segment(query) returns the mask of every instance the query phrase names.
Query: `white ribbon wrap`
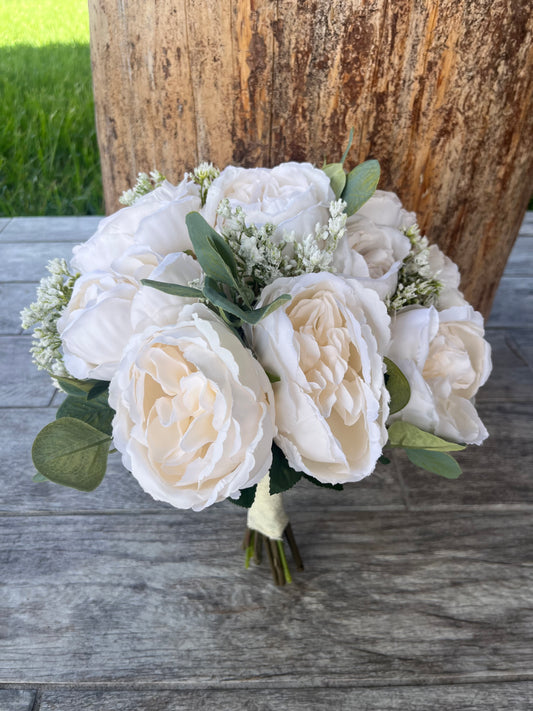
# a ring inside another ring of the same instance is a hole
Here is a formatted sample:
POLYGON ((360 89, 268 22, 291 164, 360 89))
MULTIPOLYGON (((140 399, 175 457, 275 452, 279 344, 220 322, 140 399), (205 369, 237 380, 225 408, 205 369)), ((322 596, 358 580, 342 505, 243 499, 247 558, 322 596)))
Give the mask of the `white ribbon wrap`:
POLYGON ((248 511, 247 523, 248 527, 261 533, 271 539, 281 540, 283 532, 289 522, 289 519, 283 507, 282 494, 277 494, 269 495, 270 479, 268 474, 258 483, 254 501, 251 507, 248 511))

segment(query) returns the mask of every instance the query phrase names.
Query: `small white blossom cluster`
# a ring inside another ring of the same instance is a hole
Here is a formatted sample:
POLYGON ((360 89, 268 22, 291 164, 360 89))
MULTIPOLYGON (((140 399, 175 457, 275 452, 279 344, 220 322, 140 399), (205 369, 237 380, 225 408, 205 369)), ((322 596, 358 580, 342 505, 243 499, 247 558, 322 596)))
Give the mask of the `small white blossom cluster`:
POLYGON ((437 275, 432 269, 429 262, 429 245, 427 237, 421 236, 419 226, 415 224, 410 227, 403 229, 404 234, 408 237, 411 243, 411 250, 405 259, 398 273, 398 284, 395 292, 388 300, 387 305, 390 311, 395 312, 404 307, 416 304, 427 307, 435 304, 443 287, 442 282, 437 279, 437 275))
POLYGON ((293 232, 284 234, 283 239, 277 241, 272 238, 277 227, 270 223, 260 226, 246 224, 246 212, 240 207, 232 208, 229 200, 225 199, 220 202, 217 212, 224 221, 222 233, 235 256, 242 281, 253 288, 253 293, 259 293, 264 287, 280 277, 292 277, 304 274, 335 270, 332 264, 333 254, 339 241, 344 234, 346 221, 345 204, 342 200, 331 202, 329 207, 330 217, 326 225, 316 224, 314 233, 308 235, 302 239, 293 232))
POLYGON ((202 206, 205 205, 208 191, 211 184, 220 174, 220 171, 209 162, 202 162, 195 168, 191 177, 194 182, 200 187, 200 197, 202 206))
POLYGON ((296 241, 293 234, 287 241, 293 241, 295 254, 294 265, 290 273, 284 275, 289 276, 296 276, 301 274, 325 271, 332 272, 336 271, 332 263, 334 253, 338 243, 345 233, 347 216, 345 212, 346 203, 341 200, 331 202, 329 208, 330 216, 327 225, 316 224, 314 234, 309 235, 300 241, 296 241))
POLYGON ((37 301, 22 310, 21 315, 22 328, 27 329, 35 326, 31 351, 34 363, 41 369, 48 371, 52 376, 64 377, 69 375, 64 365, 61 346, 62 342, 57 330, 57 323, 62 311, 69 303, 75 282, 79 275, 72 275, 64 259, 57 258, 50 261, 46 267, 51 275, 42 279, 37 290, 37 301))
POLYGON ((127 206, 131 206, 141 197, 147 194, 157 188, 164 182, 165 178, 158 170, 152 170, 149 175, 143 172, 139 173, 134 187, 123 192, 118 201, 123 205, 127 206))

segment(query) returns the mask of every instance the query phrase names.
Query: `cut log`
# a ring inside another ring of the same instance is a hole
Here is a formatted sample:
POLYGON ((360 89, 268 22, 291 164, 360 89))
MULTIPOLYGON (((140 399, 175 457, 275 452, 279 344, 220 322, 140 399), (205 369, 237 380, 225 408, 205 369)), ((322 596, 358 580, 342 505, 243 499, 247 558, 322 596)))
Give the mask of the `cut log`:
POLYGON ((382 167, 381 188, 395 190, 408 209, 416 211, 423 231, 460 265, 466 297, 487 315, 533 188, 533 18, 530 0, 398 0, 340 1, 244 0, 222 3, 209 0, 138 0, 126 3, 103 0, 89 0, 92 56, 97 125, 107 210, 115 211, 119 194, 133 183, 138 172, 158 168, 174 183, 201 160, 211 160, 221 168, 228 164, 270 166, 285 160, 308 160, 317 164, 340 158, 352 125, 357 136, 347 162, 352 165, 369 157, 378 158, 382 167))

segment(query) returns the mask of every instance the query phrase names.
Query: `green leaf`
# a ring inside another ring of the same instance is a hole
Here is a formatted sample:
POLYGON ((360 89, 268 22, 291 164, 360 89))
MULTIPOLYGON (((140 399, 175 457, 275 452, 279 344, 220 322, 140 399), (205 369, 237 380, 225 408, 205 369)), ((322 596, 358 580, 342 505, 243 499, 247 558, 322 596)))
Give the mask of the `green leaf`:
POLYGON ((459 477, 462 472, 460 467, 456 460, 450 455, 445 452, 439 451, 432 451, 406 448, 405 450, 410 461, 417 466, 428 471, 439 475, 448 479, 455 479, 459 477))
POLYGON ((357 166, 350 172, 347 178, 345 187, 341 196, 343 200, 347 203, 346 210, 346 214, 350 216, 360 209, 375 192, 380 176, 380 168, 378 160, 368 160, 357 166))
POLYGON ((39 473, 51 481, 83 491, 92 491, 100 484, 105 474, 109 447, 111 438, 83 421, 69 417, 65 417, 54 421, 43 428, 34 441, 32 452, 33 462, 39 473))
POLYGON ((85 422, 100 431, 108 435, 112 434, 112 422, 115 412, 108 404, 107 397, 107 392, 104 392, 94 398, 85 400, 81 398, 73 396, 68 396, 63 402, 57 410, 56 419, 67 417, 74 418, 85 422))
POLYGON ((281 377, 277 375, 265 370, 265 372, 271 384, 272 383, 276 383, 281 381, 281 377))
POLYGON ((55 377, 55 379, 65 393, 78 397, 87 398, 95 397, 108 388, 109 382, 107 381, 93 379, 83 380, 78 380, 74 378, 66 377, 55 377))
POLYGON ((352 127, 350 131, 347 147, 346 148, 341 159, 340 164, 343 165, 346 159, 352 144, 354 135, 354 128, 352 127))
POLYGON ((46 477, 39 473, 37 473, 32 477, 32 481, 36 483, 38 483, 50 481, 50 480, 46 478, 46 477))
POLYGON ((283 492, 291 488, 302 478, 303 472, 296 472, 289 464, 282 450, 273 442, 272 448, 273 460, 270 471, 270 486, 269 490, 271 495, 283 492))
POLYGON ((336 198, 339 199, 344 189, 346 182, 346 175, 341 163, 326 164, 322 169, 329 179, 336 198))
POLYGON ((277 297, 274 301, 267 305, 258 309, 250 310, 243 309, 228 298, 218 290, 213 280, 206 276, 205 280, 203 294, 212 304, 237 317, 249 324, 254 325, 285 303, 290 300, 290 296, 286 294, 277 297))
POLYGON ((203 294, 201 290, 194 288, 177 284, 148 279, 141 279, 142 284, 156 289, 168 294, 184 297, 193 298, 202 298, 203 294))
POLYGON ((109 383, 110 382, 106 381, 97 380, 94 385, 87 394, 87 400, 91 400, 104 396, 107 402, 109 383))
POLYGON ((334 490, 338 491, 342 491, 344 488, 342 484, 334 484, 322 482, 315 478, 305 474, 304 473, 303 478, 304 478, 315 485, 320 487, 334 490))
POLYGON ((397 447, 437 451, 459 451, 465 449, 465 445, 449 442, 435 435, 420 429, 411 423, 400 421, 394 421, 388 429, 389 440, 387 444, 393 447, 397 447))
POLYGON ((381 455, 378 459, 379 462, 384 465, 387 465, 391 463, 391 460, 387 457, 383 455, 381 455))
POLYGON ((197 259, 205 274, 214 280, 238 288, 237 279, 237 269, 233 253, 225 241, 206 221, 198 212, 187 213, 186 222, 190 237, 197 259))
POLYGON ((398 366, 392 361, 385 356, 384 360, 387 370, 385 377, 385 383, 391 397, 390 404, 390 414, 392 415, 405 407, 409 403, 411 392, 408 380, 398 366))
POLYGON ((239 499, 228 498, 231 502, 241 507, 249 509, 252 505, 254 501, 257 485, 241 490, 239 499))

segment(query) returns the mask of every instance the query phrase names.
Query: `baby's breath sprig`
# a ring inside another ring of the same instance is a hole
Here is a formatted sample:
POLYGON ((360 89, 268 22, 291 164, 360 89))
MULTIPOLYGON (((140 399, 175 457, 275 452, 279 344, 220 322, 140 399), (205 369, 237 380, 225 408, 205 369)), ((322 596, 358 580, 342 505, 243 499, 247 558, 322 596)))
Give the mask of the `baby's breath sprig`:
POLYGON ((204 206, 206 201, 208 190, 212 182, 220 175, 220 171, 210 163, 206 162, 202 162, 195 168, 191 177, 194 182, 200 186, 200 193, 201 205, 204 206))
POLYGON ((427 237, 421 236, 419 226, 416 224, 408 228, 403 228, 403 232, 409 239, 411 243, 411 250, 403 262, 398 274, 398 284, 395 292, 387 301, 387 306, 390 312, 394 312, 404 307, 417 304, 426 307, 435 304, 444 285, 438 280, 429 263, 429 246, 427 237))
POLYGON ((37 300, 21 311, 21 324, 23 329, 34 327, 32 352, 33 360, 38 369, 45 369, 52 377, 64 377, 69 375, 64 365, 61 347, 61 339, 57 330, 57 322, 63 310, 69 303, 76 279, 80 276, 71 274, 64 259, 57 258, 50 261, 47 266, 50 276, 45 277, 41 280, 37 290, 37 300))
POLYGON ((280 239, 274 239, 275 225, 268 223, 261 226, 247 225, 245 211, 240 207, 232 208, 229 200, 225 199, 220 202, 217 212, 223 219, 222 234, 235 256, 240 278, 256 298, 264 287, 280 277, 292 277, 311 272, 334 271, 332 262, 334 250, 345 231, 346 215, 344 211, 345 203, 341 200, 330 203, 330 216, 327 225, 316 224, 314 233, 299 239, 295 233, 287 233, 280 239))
POLYGON ((339 241, 344 234, 347 217, 345 210, 346 204, 342 199, 330 203, 330 217, 327 225, 316 224, 314 234, 310 234, 301 241, 294 241, 294 235, 292 239, 295 253, 294 264, 291 273, 285 276, 295 276, 306 273, 326 271, 334 271, 332 260, 339 241))
POLYGON ((138 175, 136 183, 133 188, 124 191, 118 200, 122 205, 131 206, 141 197, 157 188, 164 182, 165 178, 158 170, 152 170, 149 175, 141 171, 138 175))

